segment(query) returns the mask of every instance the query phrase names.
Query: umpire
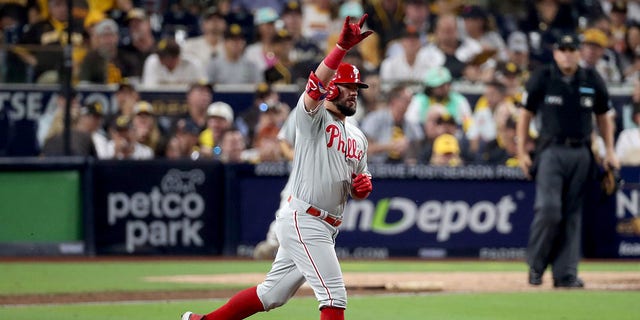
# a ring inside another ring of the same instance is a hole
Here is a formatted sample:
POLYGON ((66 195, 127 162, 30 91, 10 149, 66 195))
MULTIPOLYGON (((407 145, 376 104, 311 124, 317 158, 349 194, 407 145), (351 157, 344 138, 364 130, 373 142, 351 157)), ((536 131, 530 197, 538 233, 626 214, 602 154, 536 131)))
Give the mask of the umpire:
POLYGON ((617 169, 619 165, 614 150, 613 124, 612 117, 607 113, 610 109, 608 92, 604 82, 595 70, 581 68, 578 64, 580 58, 579 51, 580 43, 576 35, 562 35, 553 47, 554 62, 537 70, 530 78, 517 124, 517 148, 519 164, 528 179, 535 175, 536 195, 534 207, 535 215, 531 225, 528 245, 527 260, 529 267, 529 284, 542 285, 542 276, 548 265, 552 266, 554 287, 583 288, 585 283, 577 276, 577 268, 580 257, 582 209, 587 181, 593 178, 593 158, 590 147, 593 124, 592 113, 596 115, 597 125, 606 145, 606 156, 603 167, 617 169), (536 143, 535 165, 524 148, 530 122, 535 115, 540 135, 536 143))

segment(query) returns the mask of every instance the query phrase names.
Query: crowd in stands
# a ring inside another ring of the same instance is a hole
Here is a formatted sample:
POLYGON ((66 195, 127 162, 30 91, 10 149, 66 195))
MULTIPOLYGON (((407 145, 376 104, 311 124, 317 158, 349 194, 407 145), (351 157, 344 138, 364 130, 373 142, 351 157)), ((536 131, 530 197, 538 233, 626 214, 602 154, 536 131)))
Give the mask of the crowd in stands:
MULTIPOLYGON (((640 164, 640 0, 533 0, 529 1, 397 0, 74 0, 70 11, 65 0, 0 1, 1 50, 0 81, 4 83, 61 83, 64 79, 64 47, 71 47, 72 84, 106 84, 116 86, 116 113, 107 113, 99 103, 81 104, 72 96, 72 153, 107 159, 217 159, 224 162, 258 162, 287 160, 276 135, 293 107, 283 103, 274 87, 280 84, 297 85, 302 90, 309 74, 334 45, 345 18, 369 14, 365 27, 376 32, 346 56, 344 60, 357 66, 370 89, 360 90, 358 112, 353 118, 369 138, 369 161, 375 163, 417 163, 453 166, 465 164, 498 164, 515 166, 515 119, 523 98, 523 87, 531 70, 552 61, 552 45, 560 35, 570 32, 582 35, 581 66, 596 69, 608 84, 634 86, 630 127, 620 133, 616 149, 623 164, 640 164), (175 117, 162 114, 151 104, 140 99, 138 90, 186 84, 184 115, 175 117), (236 106, 216 100, 214 89, 217 84, 250 84, 256 87, 254 105, 239 115, 236 106), (481 84, 484 92, 473 104, 452 85, 457 82, 481 84)), ((65 97, 58 97, 58 110, 49 118, 39 121, 38 137, 44 156, 63 155, 61 139, 65 97)), ((531 127, 531 149, 537 132, 531 127)))

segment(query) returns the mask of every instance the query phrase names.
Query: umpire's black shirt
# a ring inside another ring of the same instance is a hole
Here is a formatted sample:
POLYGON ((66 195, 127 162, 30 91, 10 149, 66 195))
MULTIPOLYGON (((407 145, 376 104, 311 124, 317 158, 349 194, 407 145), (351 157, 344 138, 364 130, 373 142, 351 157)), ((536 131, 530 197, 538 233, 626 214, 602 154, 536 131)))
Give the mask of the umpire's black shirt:
POLYGON ((571 78, 562 74, 557 65, 553 63, 536 70, 532 75, 526 86, 527 93, 524 103, 524 107, 534 114, 540 114, 541 126, 539 134, 541 139, 562 140, 569 139, 587 141, 592 131, 592 112, 599 115, 605 113, 610 109, 608 92, 604 82, 595 70, 578 67, 577 71, 571 78))

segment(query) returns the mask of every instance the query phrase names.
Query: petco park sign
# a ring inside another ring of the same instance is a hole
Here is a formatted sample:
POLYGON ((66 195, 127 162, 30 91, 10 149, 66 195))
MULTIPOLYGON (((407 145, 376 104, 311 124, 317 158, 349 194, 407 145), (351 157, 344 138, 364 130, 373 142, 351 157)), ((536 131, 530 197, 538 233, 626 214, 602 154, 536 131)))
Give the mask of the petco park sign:
POLYGON ((203 242, 199 232, 203 225, 199 219, 204 211, 204 199, 196 191, 196 187, 204 182, 204 173, 200 170, 194 170, 187 172, 172 169, 163 177, 160 187, 153 187, 149 193, 139 192, 129 195, 122 192, 108 193, 108 219, 109 225, 114 225, 118 220, 126 219, 126 251, 130 253, 135 251, 136 247, 144 245, 156 246, 174 246, 178 245, 187 246, 193 245, 202 246, 203 242))
MULTIPOLYGON (((217 184, 207 181, 212 174, 205 172, 206 168, 187 168, 183 169, 169 168, 167 164, 160 164, 161 170, 152 168, 148 172, 142 167, 131 170, 118 170, 101 177, 110 188, 103 193, 104 203, 106 209, 100 220, 101 227, 110 231, 102 233, 99 229, 100 240, 107 243, 102 249, 124 253, 201 253, 215 247, 206 242, 216 230, 211 225, 216 205, 219 201, 215 201, 217 184), (212 200, 208 199, 207 194, 211 194, 212 200), (122 175, 115 178, 113 174, 122 175)), ((130 164, 137 167, 137 162, 130 164)))

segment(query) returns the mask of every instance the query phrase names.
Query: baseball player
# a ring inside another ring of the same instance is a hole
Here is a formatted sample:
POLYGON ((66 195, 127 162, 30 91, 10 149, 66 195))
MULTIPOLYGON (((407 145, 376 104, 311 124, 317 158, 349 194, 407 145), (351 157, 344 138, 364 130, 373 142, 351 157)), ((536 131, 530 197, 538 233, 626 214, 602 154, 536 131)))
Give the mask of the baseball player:
POLYGON ((311 286, 318 301, 321 320, 343 320, 347 302, 347 296, 340 266, 335 250, 335 240, 348 196, 357 199, 366 199, 372 190, 371 180, 367 165, 367 141, 363 133, 355 126, 345 122, 346 118, 355 114, 358 89, 369 87, 361 81, 359 71, 355 66, 341 62, 347 51, 370 35, 372 31, 360 32, 366 18, 366 14, 356 23, 351 23, 347 16, 336 46, 309 77, 306 88, 293 111, 295 115, 296 142, 294 146, 294 157, 291 175, 291 194, 287 199, 289 204, 277 213, 276 231, 280 246, 271 269, 262 283, 237 293, 226 304, 204 316, 185 311, 181 320, 243 319, 258 312, 270 310, 286 303, 305 281, 311 286))

